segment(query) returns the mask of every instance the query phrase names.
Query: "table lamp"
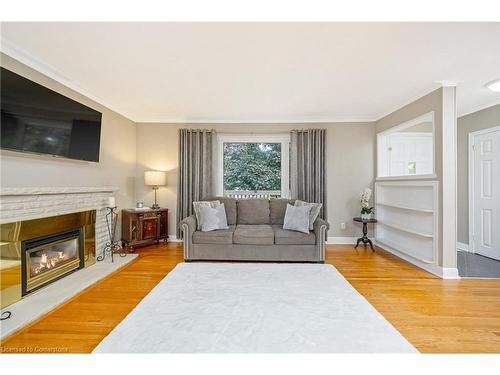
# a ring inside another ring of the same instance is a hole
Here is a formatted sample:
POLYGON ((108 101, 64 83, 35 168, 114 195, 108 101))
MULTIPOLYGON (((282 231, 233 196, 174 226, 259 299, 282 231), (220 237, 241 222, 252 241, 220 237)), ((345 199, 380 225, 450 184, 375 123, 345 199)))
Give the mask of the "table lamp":
POLYGON ((150 186, 151 186, 154 191, 155 195, 155 202, 151 208, 154 209, 159 209, 160 207, 157 203, 157 198, 156 191, 158 190, 159 186, 163 186, 166 185, 166 173, 162 171, 145 171, 144 176, 145 185, 150 186))

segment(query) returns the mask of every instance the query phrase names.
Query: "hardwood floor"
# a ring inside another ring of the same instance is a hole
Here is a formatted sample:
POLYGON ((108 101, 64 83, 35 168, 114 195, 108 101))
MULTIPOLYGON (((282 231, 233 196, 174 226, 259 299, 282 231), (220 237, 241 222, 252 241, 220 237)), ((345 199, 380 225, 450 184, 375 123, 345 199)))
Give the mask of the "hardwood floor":
MULTIPOLYGON (((500 280, 441 280, 381 250, 375 253, 362 249, 355 250, 350 245, 328 245, 326 263, 332 263, 366 299, 374 306, 420 351, 426 353, 500 353, 500 280)), ((119 271, 91 287, 40 319, 11 336, 1 343, 3 353, 19 351, 89 353, 140 301, 177 263, 182 262, 182 245, 173 243, 167 246, 159 245, 138 250, 139 258, 119 271)))

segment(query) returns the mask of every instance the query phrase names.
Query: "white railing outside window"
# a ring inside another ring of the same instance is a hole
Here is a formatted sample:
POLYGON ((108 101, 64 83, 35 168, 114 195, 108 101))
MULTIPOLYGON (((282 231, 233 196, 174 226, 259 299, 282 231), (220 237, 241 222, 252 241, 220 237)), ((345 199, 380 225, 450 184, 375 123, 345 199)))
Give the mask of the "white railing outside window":
POLYGON ((223 195, 226 197, 241 199, 258 198, 281 198, 281 190, 270 190, 266 191, 264 190, 254 191, 232 190, 225 190, 223 195))

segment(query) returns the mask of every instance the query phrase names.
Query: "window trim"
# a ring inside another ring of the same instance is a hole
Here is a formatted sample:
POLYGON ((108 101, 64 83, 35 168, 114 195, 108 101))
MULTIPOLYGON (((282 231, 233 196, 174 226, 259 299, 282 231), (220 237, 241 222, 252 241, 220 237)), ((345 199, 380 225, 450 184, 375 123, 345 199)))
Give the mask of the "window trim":
POLYGON ((404 180, 425 179, 432 179, 437 178, 436 169, 436 134, 435 113, 433 110, 422 115, 377 133, 376 140, 376 153, 377 157, 376 166, 376 181, 404 180), (380 174, 381 168, 381 164, 387 160, 381 155, 381 139, 394 132, 406 129, 419 123, 426 120, 432 121, 432 148, 433 152, 432 159, 432 171, 430 174, 408 175, 387 175, 381 176, 380 174))
POLYGON ((282 163, 281 168, 281 196, 284 198, 290 198, 289 178, 290 168, 290 156, 289 151, 291 139, 290 134, 286 133, 272 134, 232 134, 222 133, 217 135, 216 169, 215 174, 216 190, 217 196, 223 196, 224 191, 223 176, 223 147, 224 143, 281 143, 281 159, 282 163))

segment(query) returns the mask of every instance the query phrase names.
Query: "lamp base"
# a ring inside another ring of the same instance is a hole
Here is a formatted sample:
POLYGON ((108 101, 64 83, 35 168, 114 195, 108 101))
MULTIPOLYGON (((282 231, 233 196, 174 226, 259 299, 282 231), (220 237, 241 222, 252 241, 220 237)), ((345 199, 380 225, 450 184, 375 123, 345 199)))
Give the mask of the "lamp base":
POLYGON ((151 209, 160 209, 160 206, 159 205, 155 203, 155 205, 154 203, 151 207, 151 209))

